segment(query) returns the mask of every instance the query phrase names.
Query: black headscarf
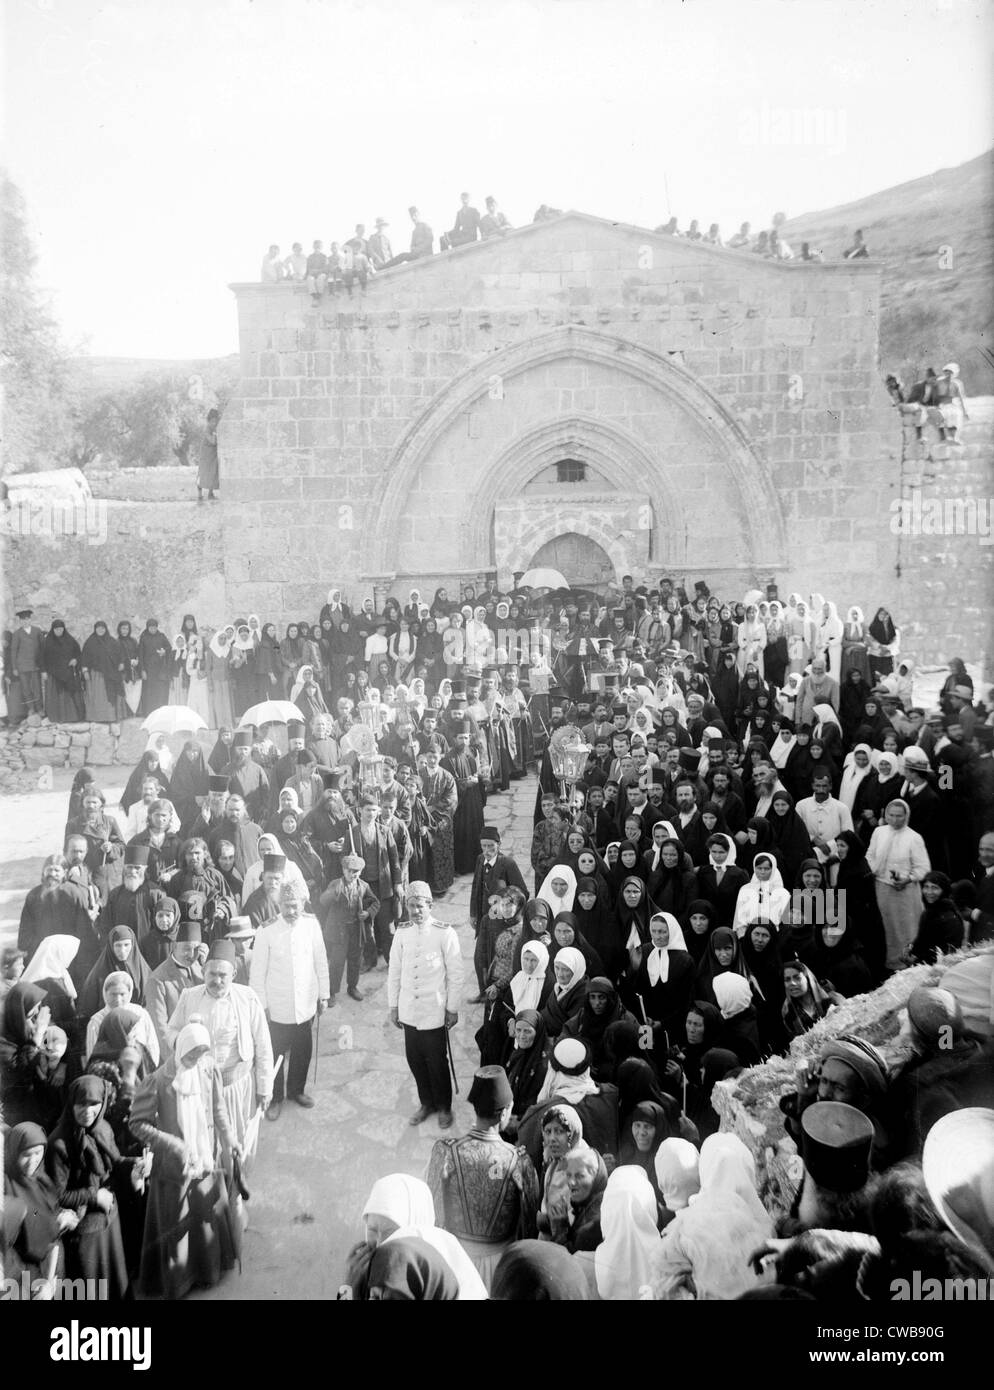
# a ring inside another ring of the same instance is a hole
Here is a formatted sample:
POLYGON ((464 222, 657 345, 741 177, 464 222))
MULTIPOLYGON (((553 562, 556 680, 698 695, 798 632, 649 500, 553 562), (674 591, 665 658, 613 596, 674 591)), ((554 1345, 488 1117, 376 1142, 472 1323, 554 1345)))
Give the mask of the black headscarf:
POLYGON ((119 925, 111 928, 103 951, 87 977, 79 996, 78 1011, 81 1017, 90 1018, 104 1006, 103 987, 108 975, 117 972, 127 973, 133 981, 132 1005, 143 1005, 148 981, 151 973, 147 962, 139 950, 135 934, 130 927, 119 925), (116 942, 130 938, 132 949, 126 961, 119 961, 113 952, 113 946, 116 942))
POLYGON ((64 621, 54 618, 49 632, 44 638, 42 650, 42 668, 63 687, 76 688, 80 674, 81 652, 79 643, 67 632, 64 621), (79 663, 75 668, 70 666, 69 662, 74 659, 79 663))
POLYGON ((21 1123, 12 1127, 4 1137, 4 1194, 7 1201, 20 1201, 24 1204, 25 1214, 16 1236, 10 1243, 16 1254, 29 1266, 39 1266, 59 1237, 58 1215, 59 1209, 57 1192, 42 1164, 31 1178, 24 1177, 18 1170, 18 1160, 25 1151, 34 1147, 47 1148, 48 1140, 43 1127, 33 1123, 21 1123))
POLYGON ((658 1183, 655 1172, 655 1155, 661 1144, 674 1134, 665 1109, 655 1099, 637 1102, 631 1112, 622 1118, 620 1126, 621 1138, 619 1149, 619 1165, 642 1167, 658 1197, 658 1183), (639 1150, 632 1133, 632 1123, 641 1121, 654 1125, 655 1134, 649 1150, 644 1152, 639 1150))
POLYGON ((525 1107, 520 1104, 521 1098, 529 1098, 528 1103, 534 1103, 548 1068, 548 1061, 545 1055, 546 1037, 546 1024, 540 1013, 535 1010, 527 1009, 515 1014, 515 1022, 525 1022, 535 1030, 535 1041, 530 1049, 513 1049, 507 1061, 506 1072, 514 1097, 514 1114, 522 1115, 525 1107))
POLYGON ((57 1166, 66 1165, 65 1188, 71 1190, 100 1187, 106 1184, 120 1156, 109 1125, 105 1119, 108 1099, 106 1084, 101 1077, 84 1075, 70 1083, 66 1104, 61 1120, 51 1135, 47 1161, 50 1174, 57 1166), (98 1103, 101 1107, 96 1120, 88 1129, 83 1129, 76 1120, 73 1108, 78 1104, 98 1103))
POLYGON ((198 797, 207 796, 209 772, 203 752, 197 743, 191 740, 186 743, 173 769, 172 776, 168 784, 168 795, 175 803, 191 803, 198 797), (187 755, 192 748, 197 756, 192 761, 187 755))
POLYGON ((751 874, 755 857, 761 853, 776 853, 770 821, 764 817, 753 817, 747 821, 747 829, 756 831, 757 839, 754 845, 750 839, 738 847, 737 864, 745 871, 751 874))
POLYGON ((793 798, 783 790, 776 790, 773 795, 768 820, 772 834, 771 850, 777 853, 781 863, 783 876, 788 882, 793 880, 802 861, 812 856, 812 848, 809 834, 804 823, 797 814, 793 798), (785 800, 788 804, 787 813, 783 816, 777 815, 773 803, 785 800))
POLYGON ((9 992, 4 1003, 4 1025, 3 1036, 7 1042, 17 1047, 21 1047, 29 1044, 28 1026, 28 1015, 47 998, 47 991, 36 984, 22 981, 14 985, 9 992))
POLYGON ((142 799, 142 782, 153 775, 163 788, 160 794, 163 797, 170 797, 170 780, 160 765, 157 752, 145 751, 129 776, 120 804, 125 813, 134 805, 142 799))
POLYGON ((491 1301, 589 1301, 589 1288, 582 1270, 566 1249, 550 1241, 524 1240, 512 1244, 502 1256, 493 1276, 491 1301))
POLYGON ((716 910, 708 900, 696 899, 690 902, 680 920, 684 936, 687 951, 696 967, 700 967, 701 963, 706 955, 710 937, 714 930, 717 920, 716 910), (707 917, 709 924, 708 930, 704 934, 698 935, 690 924, 690 918, 694 915, 702 915, 707 917))
POLYGON ((143 1080, 154 1068, 146 1048, 140 1043, 129 1042, 129 1035, 141 1017, 136 1008, 125 1005, 111 1010, 102 1021, 93 1050, 87 1061, 87 1070, 92 1071, 95 1062, 117 1062, 125 1046, 133 1046, 142 1058, 137 1076, 143 1080))
POLYGON ((104 678, 109 696, 113 699, 123 695, 123 676, 124 654, 117 640, 109 634, 106 623, 99 621, 94 625, 94 631, 86 640, 82 649, 82 664, 87 670, 98 671, 104 678), (101 635, 96 630, 101 627, 105 630, 101 635))
POLYGON ((782 970, 777 925, 765 922, 753 922, 747 928, 741 943, 742 956, 751 978, 767 1006, 781 1008, 784 996, 782 970), (752 941, 752 929, 756 926, 766 927, 771 938, 765 949, 757 950, 752 941))
POLYGON ((123 680, 131 682, 138 680, 141 663, 141 659, 138 642, 132 635, 132 624, 126 620, 122 620, 117 627, 117 641, 121 650, 124 662, 123 680), (127 629, 126 633, 121 630, 127 629))
POLYGON ((879 616, 879 610, 870 623, 868 630, 870 635, 880 644, 884 646, 890 646, 896 639, 896 629, 889 614, 882 620, 879 616))
POLYGON ((563 948, 555 936, 555 926, 561 922, 573 929, 574 939, 571 945, 583 955, 586 965, 586 975, 588 979, 593 975, 600 974, 603 968, 602 961, 594 946, 583 937, 575 912, 565 911, 556 914, 553 925, 549 964, 550 969, 554 965, 556 957, 563 948))

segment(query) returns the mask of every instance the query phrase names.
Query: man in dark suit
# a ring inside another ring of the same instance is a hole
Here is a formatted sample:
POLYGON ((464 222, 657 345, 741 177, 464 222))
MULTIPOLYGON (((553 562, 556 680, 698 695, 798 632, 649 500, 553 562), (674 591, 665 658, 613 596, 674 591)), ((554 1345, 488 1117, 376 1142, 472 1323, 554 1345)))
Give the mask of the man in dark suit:
POLYGON ((364 940, 372 935, 372 923, 380 910, 380 904, 368 885, 359 877, 366 861, 359 855, 345 854, 341 862, 343 876, 332 883, 321 895, 318 912, 329 960, 330 994, 328 1007, 335 1005, 344 969, 346 973, 347 993, 354 1000, 361 1001, 363 996, 358 987, 364 940))
POLYGON ((346 826, 344 837, 344 850, 364 860, 362 877, 379 903, 374 924, 374 940, 366 945, 365 970, 374 969, 380 954, 389 963, 393 924, 400 920, 404 908, 403 873, 394 837, 379 818, 380 805, 376 793, 364 792, 359 802, 360 824, 346 826))
POLYGON ((9 675, 12 685, 16 682, 26 715, 43 713, 42 660, 44 636, 43 630, 30 622, 33 615, 31 608, 17 611, 16 617, 20 625, 15 628, 11 638, 9 675))
POLYGON ((470 899, 470 920, 476 934, 474 962, 479 988, 478 997, 472 1002, 481 1002, 484 993, 486 965, 485 956, 486 938, 481 926, 488 912, 490 896, 510 886, 518 887, 527 899, 528 893, 521 871, 513 857, 500 852, 500 832, 496 827, 484 825, 480 838, 481 852, 476 861, 470 899))
POLYGON ((739 890, 750 880, 745 871, 728 862, 728 845, 724 835, 714 835, 707 841, 708 861, 698 872, 698 897, 709 902, 716 912, 716 925, 728 927, 732 926, 739 890))
POLYGON ((987 832, 981 836, 978 849, 978 861, 971 877, 976 889, 977 899, 976 905, 969 913, 969 945, 994 939, 994 832, 987 832))

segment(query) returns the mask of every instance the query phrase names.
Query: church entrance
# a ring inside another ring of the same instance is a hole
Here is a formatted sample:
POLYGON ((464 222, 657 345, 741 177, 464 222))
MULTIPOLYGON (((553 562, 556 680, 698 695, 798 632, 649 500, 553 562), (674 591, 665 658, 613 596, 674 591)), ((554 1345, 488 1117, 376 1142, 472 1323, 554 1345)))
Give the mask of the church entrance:
POLYGON ((559 571, 573 588, 590 588, 599 589, 617 582, 615 567, 605 549, 593 539, 575 532, 567 532, 548 541, 534 554, 527 568, 551 567, 559 571))

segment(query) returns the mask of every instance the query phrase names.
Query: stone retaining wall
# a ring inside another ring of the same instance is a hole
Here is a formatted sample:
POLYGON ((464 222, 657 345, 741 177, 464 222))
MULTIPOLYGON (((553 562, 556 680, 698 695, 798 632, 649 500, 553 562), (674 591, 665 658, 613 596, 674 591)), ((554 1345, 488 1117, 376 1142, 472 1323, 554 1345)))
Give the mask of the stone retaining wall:
POLYGON ((137 718, 109 724, 86 721, 77 723, 58 724, 33 714, 16 729, 0 729, 0 791, 12 792, 33 789, 38 783, 38 773, 45 768, 122 766, 133 767, 145 750, 149 736, 137 718))

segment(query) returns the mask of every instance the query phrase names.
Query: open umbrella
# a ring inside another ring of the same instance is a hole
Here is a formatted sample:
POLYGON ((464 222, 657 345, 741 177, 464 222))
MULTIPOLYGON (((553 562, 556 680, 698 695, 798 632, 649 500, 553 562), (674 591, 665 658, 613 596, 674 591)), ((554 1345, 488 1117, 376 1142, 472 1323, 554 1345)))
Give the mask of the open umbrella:
POLYGON ((166 705, 155 710, 144 719, 140 728, 150 733, 176 734, 182 732, 197 732, 208 728, 204 719, 189 707, 166 705))
POLYGON ((245 711, 239 722, 239 728, 254 724, 257 728, 270 723, 287 723, 291 721, 299 721, 306 722, 306 716, 294 703, 284 700, 263 701, 245 711))
POLYGON ((518 589, 569 589, 569 584, 566 578, 558 571, 552 568, 537 568, 528 571, 523 575, 518 583, 518 589))

